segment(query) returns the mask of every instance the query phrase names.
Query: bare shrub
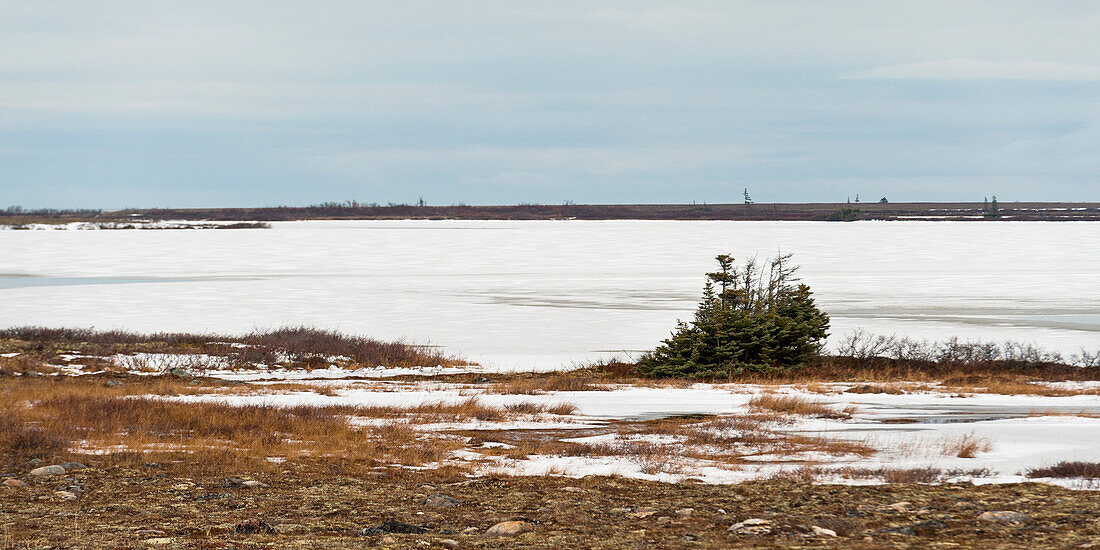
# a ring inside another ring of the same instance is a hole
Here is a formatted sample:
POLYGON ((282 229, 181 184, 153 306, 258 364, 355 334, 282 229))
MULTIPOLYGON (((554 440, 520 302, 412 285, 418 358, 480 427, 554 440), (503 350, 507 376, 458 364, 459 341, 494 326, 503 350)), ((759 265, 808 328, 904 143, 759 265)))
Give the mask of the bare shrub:
POLYGON ((1100 462, 1064 461, 1048 467, 1030 469, 1026 473, 1027 477, 1032 478, 1080 478, 1095 479, 1100 478, 1100 462))
POLYGON ((838 345, 837 354, 840 356, 863 360, 883 356, 889 351, 896 347, 897 341, 894 336, 873 335, 860 327, 846 334, 844 338, 838 345))

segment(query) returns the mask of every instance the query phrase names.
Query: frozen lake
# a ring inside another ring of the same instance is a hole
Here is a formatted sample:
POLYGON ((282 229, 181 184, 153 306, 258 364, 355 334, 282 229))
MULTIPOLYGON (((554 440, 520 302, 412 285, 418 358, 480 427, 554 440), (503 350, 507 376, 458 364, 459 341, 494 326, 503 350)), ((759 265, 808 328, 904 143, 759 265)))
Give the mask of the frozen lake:
POLYGON ((730 252, 739 259, 790 251, 822 308, 831 314, 833 339, 858 326, 877 333, 936 339, 956 337, 1033 342, 1064 353, 1100 348, 1100 240, 1100 222, 880 222, 429 221, 277 222, 268 230, 0 231, 0 324, 123 328, 144 331, 242 331, 303 323, 386 339, 401 338, 438 345, 473 360, 511 368, 546 368, 617 352, 638 353, 667 336, 678 318, 689 319, 716 254, 730 252))

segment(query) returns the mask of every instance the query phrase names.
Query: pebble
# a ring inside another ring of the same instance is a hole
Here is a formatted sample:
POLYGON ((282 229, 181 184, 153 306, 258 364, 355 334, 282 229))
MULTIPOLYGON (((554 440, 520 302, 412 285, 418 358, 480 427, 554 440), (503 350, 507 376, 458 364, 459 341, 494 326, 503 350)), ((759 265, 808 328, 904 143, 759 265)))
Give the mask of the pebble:
POLYGON ((523 521, 508 521, 495 524, 484 533, 488 536, 514 536, 523 533, 529 532, 533 530, 532 526, 528 523, 523 521))
POLYGON ((772 529, 772 522, 768 520, 760 518, 752 518, 732 525, 727 531, 728 533, 742 535, 763 535, 771 533, 772 529))
POLYGON ((461 532, 464 534, 470 535, 471 534, 475 534, 479 532, 481 530, 477 527, 471 526, 466 528, 461 532))
POLYGON ((633 516, 632 517, 641 519, 657 514, 657 509, 649 507, 644 507, 638 509, 629 515, 633 516))
POLYGON ((270 486, 265 483, 259 481, 253 480, 248 480, 241 483, 242 487, 251 488, 266 488, 270 486))
POLYGON ((584 489, 579 487, 571 486, 567 486, 562 489, 562 491, 574 493, 583 493, 588 492, 584 489))
POLYGON ((119 387, 123 386, 123 382, 119 380, 112 380, 114 379, 106 381, 106 386, 109 387, 119 387))
POLYGON ((1025 514, 1013 511, 988 511, 979 515, 977 518, 980 521, 1018 525, 1033 522, 1033 518, 1025 514))
POLYGON ((27 485, 24 481, 16 479, 6 479, 3 483, 4 486, 11 487, 22 487, 27 485))
POLYGON ((453 550, 457 550, 461 547, 457 540, 451 539, 443 539, 436 542, 441 547, 453 550))
POLYGON ((838 536, 836 531, 818 526, 814 525, 815 526, 811 526, 812 533, 817 536, 836 537, 838 536))
POLYGON ((421 500, 420 505, 435 508, 452 508, 458 506, 461 502, 454 498, 440 494, 432 494, 421 500))
POLYGON ((249 519, 238 523, 233 528, 233 532, 239 534, 275 534, 276 532, 275 528, 265 521, 258 519, 249 519))
POLYGON ((71 501, 77 500, 78 495, 70 491, 59 490, 61 491, 55 491, 54 494, 62 499, 62 500, 71 501))
POLYGON ((675 511, 676 515, 682 518, 688 518, 693 514, 694 510, 693 508, 682 508, 675 511))
POLYGON ((668 516, 662 516, 658 518, 657 519, 656 523, 659 525, 663 525, 671 523, 672 519, 668 516))
POLYGON ((142 541, 146 544, 155 546, 166 545, 173 543, 173 539, 165 537, 156 537, 154 538, 149 538, 142 541))
POLYGON ((81 463, 75 462, 65 462, 58 465, 66 470, 66 472, 87 468, 87 466, 81 463))
POLYGON ((421 534, 427 532, 424 528, 416 525, 392 520, 385 520, 377 527, 369 527, 362 529, 359 533, 360 536, 369 536, 387 533, 408 534, 421 534))
POLYGON ((28 473, 33 476, 39 476, 62 475, 66 473, 66 469, 59 465, 50 465, 33 469, 28 473))
POLYGON ((912 509, 912 504, 907 501, 903 501, 888 505, 887 508, 895 511, 902 512, 908 512, 912 509))

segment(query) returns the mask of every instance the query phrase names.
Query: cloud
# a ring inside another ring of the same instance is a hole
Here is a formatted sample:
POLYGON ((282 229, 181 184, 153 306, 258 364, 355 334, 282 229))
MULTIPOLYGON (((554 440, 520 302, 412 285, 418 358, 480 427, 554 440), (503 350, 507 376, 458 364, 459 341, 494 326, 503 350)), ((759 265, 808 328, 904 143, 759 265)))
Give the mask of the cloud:
POLYGON ((1022 60, 1008 61, 989 61, 966 59, 947 59, 878 67, 843 76, 852 79, 915 80, 1019 80, 1042 81, 1100 81, 1100 66, 1022 60))

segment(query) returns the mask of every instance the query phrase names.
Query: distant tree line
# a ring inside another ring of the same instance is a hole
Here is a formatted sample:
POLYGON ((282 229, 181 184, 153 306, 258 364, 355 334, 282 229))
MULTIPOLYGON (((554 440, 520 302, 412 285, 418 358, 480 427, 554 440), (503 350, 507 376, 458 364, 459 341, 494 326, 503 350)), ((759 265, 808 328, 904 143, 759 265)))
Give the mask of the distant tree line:
POLYGON ((33 209, 26 209, 18 205, 14 205, 0 211, 0 216, 10 217, 19 216, 44 216, 48 217, 69 216, 97 216, 103 213, 101 209, 55 209, 51 208, 33 209))

